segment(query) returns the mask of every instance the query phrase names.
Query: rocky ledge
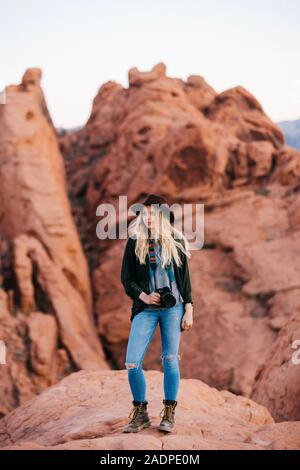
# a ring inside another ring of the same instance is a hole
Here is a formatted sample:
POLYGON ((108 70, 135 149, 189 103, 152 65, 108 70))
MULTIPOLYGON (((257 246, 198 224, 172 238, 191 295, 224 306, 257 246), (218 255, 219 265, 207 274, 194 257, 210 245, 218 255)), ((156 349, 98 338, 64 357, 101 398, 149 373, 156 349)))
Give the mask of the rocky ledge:
POLYGON ((219 391, 196 379, 181 379, 176 416, 176 423, 173 432, 166 434, 157 430, 160 419, 159 414, 162 408, 163 388, 163 374, 159 371, 145 371, 148 388, 148 408, 152 426, 135 434, 124 434, 121 429, 129 420, 128 416, 132 406, 132 399, 127 378, 127 370, 123 369, 118 371, 84 370, 72 374, 14 410, 0 421, 0 448, 5 449, 99 449, 111 450, 115 449, 170 450, 180 450, 231 449, 239 450, 256 449, 267 450, 300 449, 300 421, 292 421, 275 423, 267 408, 248 398, 225 391, 219 391))

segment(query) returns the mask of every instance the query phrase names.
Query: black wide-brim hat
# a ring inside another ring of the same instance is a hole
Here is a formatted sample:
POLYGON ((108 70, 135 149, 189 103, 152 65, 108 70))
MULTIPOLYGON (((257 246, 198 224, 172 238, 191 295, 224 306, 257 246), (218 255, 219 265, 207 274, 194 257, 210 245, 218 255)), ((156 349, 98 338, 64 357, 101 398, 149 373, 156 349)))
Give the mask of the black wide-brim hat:
POLYGON ((170 210, 167 204, 167 202, 165 198, 159 195, 153 194, 149 194, 145 201, 141 203, 134 204, 131 209, 136 212, 136 216, 140 214, 140 206, 141 204, 145 206, 151 206, 152 204, 159 205, 159 209, 161 209, 165 214, 167 216, 170 218, 170 224, 174 223, 175 217, 173 211, 170 210))

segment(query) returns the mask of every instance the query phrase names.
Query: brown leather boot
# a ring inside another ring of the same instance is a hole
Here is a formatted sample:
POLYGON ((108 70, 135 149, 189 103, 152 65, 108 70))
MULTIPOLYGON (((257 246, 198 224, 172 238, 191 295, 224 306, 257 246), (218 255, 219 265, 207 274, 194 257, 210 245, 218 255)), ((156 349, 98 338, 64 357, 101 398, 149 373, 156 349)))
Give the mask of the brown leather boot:
POLYGON ((177 401, 175 400, 167 400, 163 399, 164 407, 159 415, 163 418, 162 419, 158 428, 158 430, 169 432, 173 429, 175 422, 175 409, 177 405, 177 401))
POLYGON ((148 401, 142 402, 137 401, 133 400, 132 402, 134 406, 133 407, 128 417, 133 419, 123 428, 122 432, 126 433, 133 432, 137 432, 141 430, 150 426, 151 424, 148 414, 147 409, 148 401))

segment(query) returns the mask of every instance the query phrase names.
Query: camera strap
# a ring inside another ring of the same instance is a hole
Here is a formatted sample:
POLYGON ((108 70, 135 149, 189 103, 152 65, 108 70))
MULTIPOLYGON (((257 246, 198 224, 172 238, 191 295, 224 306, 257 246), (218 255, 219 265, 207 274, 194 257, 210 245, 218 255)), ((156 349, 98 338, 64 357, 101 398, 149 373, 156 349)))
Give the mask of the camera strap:
MULTIPOLYGON (((150 273, 151 277, 154 277, 155 288, 156 288, 156 284, 155 273, 157 267, 156 258, 155 247, 154 242, 151 238, 149 241, 149 251, 150 269, 150 273)), ((171 268, 171 264, 170 264, 165 268, 166 270, 168 275, 170 286, 171 292, 172 290, 172 281, 174 280, 174 276, 172 271, 171 268)))

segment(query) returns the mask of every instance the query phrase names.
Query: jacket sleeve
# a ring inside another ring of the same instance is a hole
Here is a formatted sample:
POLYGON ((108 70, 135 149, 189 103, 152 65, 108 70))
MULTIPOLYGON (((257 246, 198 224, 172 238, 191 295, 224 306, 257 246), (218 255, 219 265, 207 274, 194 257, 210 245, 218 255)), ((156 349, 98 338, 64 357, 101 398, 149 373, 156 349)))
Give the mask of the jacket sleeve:
POLYGON ((126 244, 123 256, 121 271, 121 281, 124 287, 126 293, 132 300, 136 300, 143 291, 143 289, 139 286, 137 282, 136 271, 135 257, 134 246, 134 240, 129 237, 126 244))
POLYGON ((184 303, 193 303, 192 292, 190 276, 188 263, 188 259, 185 253, 181 252, 182 254, 182 263, 183 261, 182 268, 182 275, 183 291, 184 295, 183 297, 184 303))

